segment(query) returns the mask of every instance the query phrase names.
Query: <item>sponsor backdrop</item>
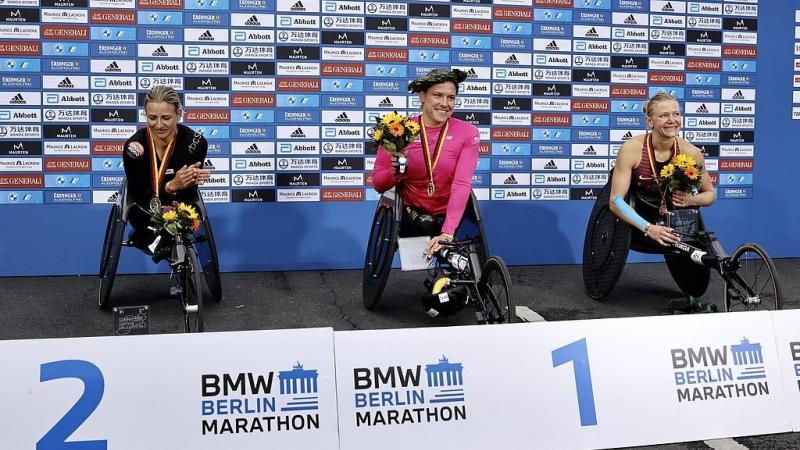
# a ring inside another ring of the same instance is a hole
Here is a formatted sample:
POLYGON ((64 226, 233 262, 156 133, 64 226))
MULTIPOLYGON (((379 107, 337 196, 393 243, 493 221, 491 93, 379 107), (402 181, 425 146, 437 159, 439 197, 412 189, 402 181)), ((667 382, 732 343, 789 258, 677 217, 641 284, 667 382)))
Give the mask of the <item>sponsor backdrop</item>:
POLYGON ((386 449, 426 448, 505 449, 542 448, 607 448, 797 431, 800 346, 796 329, 797 311, 768 312, 524 324, 506 326, 337 332, 327 329, 72 339, 0 342, 0 356, 16 363, 5 370, 0 395, 16 407, 0 410, 1 423, 16 424, 4 429, 2 441, 9 448, 63 449, 65 441, 88 448, 262 448, 373 449, 377 441, 386 449), (253 349, 271 349, 254 358, 253 349))
MULTIPOLYGON (((143 123, 142 95, 155 84, 171 85, 183 94, 185 123, 205 134, 211 144, 205 166, 213 175, 203 192, 215 225, 223 270, 331 268, 359 267, 377 194, 370 187, 376 148, 368 141, 374 118, 389 111, 417 112, 418 98, 407 95, 406 83, 434 67, 467 70, 454 115, 479 127, 482 138, 474 188, 486 218, 492 250, 514 264, 579 262, 586 217, 623 141, 645 130, 640 107, 647 98, 662 90, 679 97, 684 109, 684 137, 702 149, 720 200, 705 219, 730 247, 744 240, 760 240, 775 256, 798 256, 800 244, 786 238, 797 213, 767 229, 748 217, 766 216, 794 198, 782 185, 798 157, 781 151, 796 125, 791 119, 791 44, 797 6, 785 2, 633 0, 472 0, 395 2, 304 0, 6 0, 0 7, 0 227, 8 237, 0 243, 1 275, 94 273, 107 211, 122 177, 121 144, 143 123), (757 94, 757 81, 774 84, 757 94)), ((143 258, 123 258, 122 272, 157 270, 143 258)))

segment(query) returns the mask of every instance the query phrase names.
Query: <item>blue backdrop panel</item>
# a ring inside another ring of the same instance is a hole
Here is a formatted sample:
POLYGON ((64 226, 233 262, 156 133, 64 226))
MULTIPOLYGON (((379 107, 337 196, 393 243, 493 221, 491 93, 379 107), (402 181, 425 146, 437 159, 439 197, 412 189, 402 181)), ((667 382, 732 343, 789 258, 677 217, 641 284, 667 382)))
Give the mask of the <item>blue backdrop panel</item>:
MULTIPOLYGON (((368 145, 349 154, 350 167, 335 161, 293 161, 295 168, 282 169, 281 157, 327 159, 321 144, 337 141, 363 145, 372 116, 392 110, 413 111, 418 105, 402 91, 407 81, 432 67, 473 67, 477 72, 463 92, 458 114, 470 114, 485 134, 478 190, 492 252, 515 264, 573 264, 581 261, 583 235, 593 200, 498 200, 509 190, 542 188, 534 182, 510 187, 502 183, 509 173, 535 173, 530 157, 573 159, 569 144, 591 142, 612 147, 622 140, 613 133, 623 131, 637 113, 569 111, 548 116, 534 104, 520 113, 531 115, 531 122, 523 125, 503 97, 525 104, 532 95, 512 95, 497 88, 517 62, 522 69, 556 68, 536 56, 570 57, 569 79, 549 82, 521 81, 536 100, 546 98, 547 85, 569 90, 564 98, 641 101, 640 93, 628 97, 613 90, 624 83, 592 80, 584 61, 593 55, 615 56, 613 48, 593 53, 591 43, 634 41, 601 36, 615 27, 647 30, 652 40, 679 50, 707 38, 697 33, 716 30, 666 25, 665 18, 757 19, 758 45, 745 34, 723 36, 722 48, 745 49, 745 56, 674 56, 672 60, 717 62, 722 70, 686 68, 685 80, 663 86, 663 69, 633 70, 638 76, 648 73, 647 96, 659 85, 684 95, 698 83, 710 83, 711 89, 755 89, 755 150, 752 155, 708 157, 719 165, 725 160, 754 160, 753 172, 718 169, 720 200, 703 214, 729 251, 746 240, 762 243, 774 258, 800 256, 794 182, 800 162, 795 147, 800 125, 791 119, 796 9, 800 2, 656 2, 595 1, 592 7, 543 8, 540 4, 572 5, 568 2, 421 2, 417 5, 391 2, 267 1, 257 7, 223 2, 206 11, 211 2, 158 2, 123 0, 43 0, 41 5, 19 0, 24 14, 11 14, 18 6, 0 8, 0 14, 12 27, 0 26, 0 59, 3 65, 0 105, 0 275, 94 274, 110 205, 102 204, 111 182, 103 174, 119 175, 118 148, 94 144, 119 143, 136 126, 135 101, 152 83, 171 83, 192 97, 185 116, 189 125, 204 131, 213 146, 209 156, 224 203, 209 204, 223 271, 361 267, 375 197, 366 181, 347 181, 365 199, 354 202, 326 202, 323 178, 339 172, 368 175, 372 155, 368 145), (259 158, 269 176, 257 188, 272 192, 280 201, 256 204, 236 203, 234 176, 244 173, 239 158, 259 158), (536 153, 536 147, 559 133, 567 137, 560 154, 536 153), (321 71, 309 76, 301 61, 293 65, 292 47, 301 47, 321 71), (235 48, 247 45, 258 55, 244 61, 266 63, 257 68, 245 63, 235 48), (521 129, 532 137, 507 142, 503 129, 521 129), (605 97, 595 97, 581 88, 588 85, 613 88, 605 97), (75 17, 66 22, 54 15, 53 8, 69 7, 75 17), (629 25, 629 14, 650 14, 649 23, 629 25), (698 13, 697 7, 722 7, 722 15, 698 13), (313 174, 298 188, 291 184, 298 173, 313 174), (297 202, 291 195, 300 188, 313 202, 297 202), (327 29, 355 31, 346 36, 322 34, 327 29), (387 43, 398 35, 408 40, 404 47, 387 43), (679 30, 673 41, 663 41, 669 29, 679 30), (758 17, 748 17, 745 9, 758 6, 758 17), (263 154, 244 151, 255 141, 263 154), (757 74, 737 64, 755 62, 757 74), (84 92, 89 99, 69 97, 71 91, 84 92), (158 68, 159 58, 179 63, 158 68), (40 41, 26 37, 35 25, 40 41), (390 26, 374 20, 397 17, 390 26), (536 120, 554 120, 559 126, 546 126, 536 120), (745 75, 745 79, 731 80, 727 75, 745 75), (224 56, 213 53, 223 47, 228 49, 224 56), (99 98, 100 92, 122 95, 99 98), (257 35, 240 34, 255 27, 257 35)), ((124 250, 120 272, 147 272, 159 269, 134 250, 124 250)), ((576 197, 583 189, 572 178, 584 172, 571 168, 568 181, 553 186, 576 197)), ((725 133, 725 120, 740 116, 720 111, 714 132, 725 133)), ((665 63, 659 49, 651 46, 643 57, 665 63)), ((686 123, 683 129, 699 133, 705 130, 686 123)), ((733 104, 749 103, 732 92, 733 104)), ((632 262, 653 258, 631 253, 632 262)), ((724 106, 725 100, 709 99, 705 102, 724 106)))

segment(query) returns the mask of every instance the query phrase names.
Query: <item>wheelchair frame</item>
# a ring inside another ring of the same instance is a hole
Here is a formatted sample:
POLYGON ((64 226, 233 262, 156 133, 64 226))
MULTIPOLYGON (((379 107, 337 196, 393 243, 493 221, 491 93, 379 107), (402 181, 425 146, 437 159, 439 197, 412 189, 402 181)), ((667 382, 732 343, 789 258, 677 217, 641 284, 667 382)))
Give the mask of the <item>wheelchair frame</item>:
MULTIPOLYGON (((200 232, 188 242, 177 236, 170 260, 171 277, 175 277, 177 287, 172 291, 181 297, 185 322, 185 331, 204 331, 204 322, 202 308, 202 290, 204 284, 211 297, 217 302, 221 301, 222 291, 217 252, 210 221, 201 194, 195 202, 203 219, 200 232), (204 250, 201 258, 198 249, 204 250)), ((102 309, 107 309, 117 270, 122 247, 132 247, 132 243, 123 239, 130 210, 136 205, 128 193, 127 183, 124 179, 110 212, 100 257, 98 300, 98 306, 102 309)))
POLYGON ((609 207, 611 184, 610 180, 601 191, 591 212, 584 242, 583 275, 586 292, 592 299, 601 300, 608 296, 620 277, 625 265, 629 249, 645 253, 663 254, 671 275, 685 295, 699 297, 705 293, 710 279, 710 269, 715 269, 724 280, 723 296, 725 310, 783 309, 782 291, 774 264, 764 249, 756 243, 742 244, 729 256, 713 232, 706 231, 702 221, 702 215, 698 215, 699 231, 689 238, 699 246, 680 241, 672 246, 661 249, 631 245, 632 227, 612 213, 609 207), (761 278, 762 269, 766 267, 766 282, 761 278), (759 259, 764 265, 751 271, 752 266, 758 265, 759 259), (768 287, 771 292, 763 294, 768 287), (753 275, 752 282, 748 275, 753 275))
MULTIPOLYGON (((397 247, 403 211, 402 195, 393 188, 383 193, 378 202, 372 223, 365 256, 362 285, 362 295, 364 306, 369 310, 373 310, 379 302, 387 282, 397 247)), ((509 309, 509 322, 515 319, 510 277, 505 264, 500 257, 489 257, 486 236, 476 197, 471 194, 455 237, 458 244, 468 244, 472 247, 469 252, 477 255, 477 263, 470 258, 473 283, 478 281, 491 262, 491 267, 497 266, 507 280, 509 309)), ((465 280, 465 284, 470 282, 465 280)))

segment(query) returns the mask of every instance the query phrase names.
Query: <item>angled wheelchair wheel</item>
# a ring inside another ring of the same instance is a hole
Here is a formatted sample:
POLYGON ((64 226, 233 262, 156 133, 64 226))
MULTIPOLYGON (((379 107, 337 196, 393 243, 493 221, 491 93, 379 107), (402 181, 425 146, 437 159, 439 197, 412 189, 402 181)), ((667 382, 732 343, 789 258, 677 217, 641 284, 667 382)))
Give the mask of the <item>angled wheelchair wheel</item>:
POLYGON ((495 323, 513 323, 516 319, 515 304, 513 299, 511 278, 507 266, 501 258, 494 256, 487 259, 477 286, 485 306, 485 321, 490 324, 495 323))
POLYGON ((377 208, 373 219, 367 246, 363 272, 362 289, 363 304, 368 310, 372 310, 380 300, 391 270, 394 254, 396 250, 399 227, 398 211, 394 204, 382 199, 377 208))
POLYGON ((778 277, 777 271, 772 260, 760 245, 752 243, 748 243, 740 246, 734 251, 728 264, 730 281, 725 280, 723 294, 725 311, 770 310, 779 310, 783 308, 782 290, 778 277))
POLYGON ((125 227, 125 223, 122 217, 122 209, 120 205, 116 203, 112 205, 106 229, 100 258, 98 300, 98 306, 102 309, 107 309, 111 291, 113 286, 121 252, 125 227))
POLYGON ((195 247, 202 271, 204 282, 210 296, 215 302, 219 303, 222 298, 222 287, 217 250, 210 221, 203 208, 203 214, 204 220, 198 233, 195 239, 195 247))
POLYGON ((629 225, 614 215, 609 206, 609 201, 611 186, 610 181, 599 194, 591 213, 588 223, 584 241, 582 266, 583 278, 585 289, 590 298, 599 301, 608 296, 618 281, 625 266, 631 242, 631 230, 629 225))
POLYGON ((185 329, 187 333, 204 331, 203 301, 201 268, 200 263, 194 248, 188 247, 186 255, 186 260, 182 268, 179 269, 178 280, 184 317, 185 329))
POLYGON ((677 285, 684 295, 690 296, 698 298, 705 294, 710 281, 711 268, 707 266, 702 266, 693 262, 687 257, 683 255, 664 254, 664 258, 669 271, 677 285))

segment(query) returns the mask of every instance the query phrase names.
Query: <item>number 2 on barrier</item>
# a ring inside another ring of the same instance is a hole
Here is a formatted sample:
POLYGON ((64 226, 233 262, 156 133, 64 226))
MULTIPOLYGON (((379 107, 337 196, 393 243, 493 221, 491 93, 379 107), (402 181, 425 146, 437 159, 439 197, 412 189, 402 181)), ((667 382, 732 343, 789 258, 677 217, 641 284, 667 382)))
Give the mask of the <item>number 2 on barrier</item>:
POLYGON ((597 420, 590 369, 587 350, 586 339, 584 338, 564 346, 552 351, 552 362, 554 368, 571 361, 573 362, 573 369, 576 386, 577 395, 581 426, 590 426, 597 425, 597 420))
POLYGON ((77 430, 99 405, 104 393, 104 378, 99 368, 90 362, 81 360, 64 360, 45 363, 40 366, 40 383, 57 379, 72 378, 80 379, 84 385, 84 392, 72 408, 37 442, 36 450, 107 450, 107 440, 102 440, 66 442, 67 438, 77 430))

